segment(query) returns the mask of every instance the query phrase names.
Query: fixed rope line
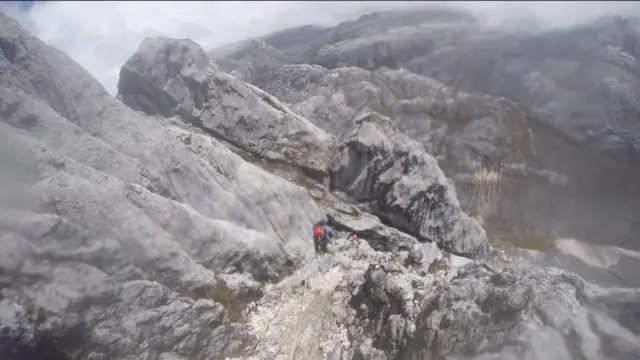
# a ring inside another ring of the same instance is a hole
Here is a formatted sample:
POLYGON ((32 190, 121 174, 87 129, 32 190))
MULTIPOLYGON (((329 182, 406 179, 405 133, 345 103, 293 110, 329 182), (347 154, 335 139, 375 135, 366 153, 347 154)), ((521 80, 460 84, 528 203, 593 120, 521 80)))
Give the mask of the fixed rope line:
POLYGON ((303 309, 306 291, 307 286, 308 282, 308 276, 305 280, 304 285, 302 296, 302 300, 300 306, 295 334, 293 347, 289 360, 293 360, 297 347, 298 340, 299 334, 299 329, 301 321, 301 317, 303 309))
MULTIPOLYGON (((297 322, 296 330, 294 339, 294 343, 293 348, 289 360, 293 360, 296 352, 299 336, 299 331, 304 304, 304 302, 306 295, 306 290, 308 285, 309 277, 304 280, 304 285, 297 322)), ((261 337, 257 341, 254 345, 251 350, 247 352, 247 356, 255 351, 262 342, 266 336, 272 325, 278 317, 280 311, 282 306, 282 299, 284 295, 284 292, 280 292, 279 301, 278 300, 279 305, 277 310, 272 320, 270 321, 261 337)), ((327 311, 333 303, 335 294, 335 288, 331 293, 331 299, 328 303, 327 311)), ((326 311, 322 321, 323 328, 326 317, 326 311)))

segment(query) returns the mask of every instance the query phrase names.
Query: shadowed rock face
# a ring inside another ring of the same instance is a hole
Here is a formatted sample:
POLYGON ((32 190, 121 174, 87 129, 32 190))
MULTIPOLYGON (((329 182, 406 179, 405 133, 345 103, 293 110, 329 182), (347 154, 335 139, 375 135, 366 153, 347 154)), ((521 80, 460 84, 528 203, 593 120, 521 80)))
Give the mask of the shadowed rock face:
POLYGON ((456 44, 455 48, 447 48, 410 61, 407 68, 422 74, 432 74, 436 78, 457 86, 464 91, 475 91, 507 97, 543 113, 539 119, 570 139, 585 147, 637 166, 640 152, 640 124, 637 120, 640 108, 637 101, 640 83, 636 44, 639 37, 637 20, 624 21, 605 19, 597 23, 569 30, 544 33, 535 36, 517 35, 487 38, 472 36, 456 44))
POLYGON ((425 17, 412 23, 396 13, 380 13, 373 16, 342 24, 332 31, 354 30, 354 36, 333 39, 319 35, 323 30, 309 35, 309 39, 294 46, 284 40, 291 33, 283 32, 259 38, 294 61, 308 64, 273 65, 269 71, 253 78, 254 84, 289 104, 292 109, 329 132, 339 134, 349 131, 353 120, 370 111, 375 111, 392 119, 398 129, 421 143, 438 161, 447 176, 455 181, 462 208, 472 215, 481 214, 491 236, 510 237, 520 236, 574 238, 592 243, 639 249, 637 216, 640 212, 640 172, 629 160, 633 158, 637 120, 635 115, 636 59, 631 55, 635 22, 606 20, 572 30, 529 33, 491 30, 463 16, 434 18, 425 17), (501 173, 499 188, 487 204, 480 206, 474 176, 483 167, 501 173), (378 59, 393 57, 396 65, 376 64, 378 59), (314 41, 323 42, 322 46, 310 46, 314 41), (480 93, 507 97, 498 98, 480 93))
POLYGON ((475 258, 484 257, 487 252, 486 235, 480 225, 461 211, 455 191, 439 168, 435 159, 427 153, 419 143, 412 140, 397 131, 390 120, 374 112, 355 120, 355 129, 345 137, 332 173, 331 185, 346 192, 357 201, 370 203, 376 214, 398 228, 423 240, 435 241, 443 248, 455 254, 461 254, 475 258))

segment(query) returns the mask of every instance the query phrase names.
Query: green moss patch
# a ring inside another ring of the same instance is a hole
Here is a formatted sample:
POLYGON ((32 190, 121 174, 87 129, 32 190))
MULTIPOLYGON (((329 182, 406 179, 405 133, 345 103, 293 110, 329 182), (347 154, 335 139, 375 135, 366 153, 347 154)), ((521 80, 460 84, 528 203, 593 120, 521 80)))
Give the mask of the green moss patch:
POLYGON ((244 323, 246 322, 246 318, 242 314, 241 309, 235 296, 224 281, 218 279, 217 283, 210 291, 208 297, 213 300, 219 303, 224 307, 228 314, 229 319, 231 322, 244 323))
POLYGON ((299 185, 305 188, 310 190, 314 187, 315 183, 303 174, 299 172, 297 172, 294 179, 294 182, 299 185))

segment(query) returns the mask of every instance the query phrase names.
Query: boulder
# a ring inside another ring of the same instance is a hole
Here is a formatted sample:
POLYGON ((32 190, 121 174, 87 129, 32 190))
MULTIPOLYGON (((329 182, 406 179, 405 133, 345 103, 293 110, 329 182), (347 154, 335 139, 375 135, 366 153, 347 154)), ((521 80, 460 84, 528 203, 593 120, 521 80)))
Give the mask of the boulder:
POLYGON ((137 51, 122 67, 118 87, 118 96, 128 105, 149 115, 161 115, 167 117, 179 114, 181 119, 260 157, 290 163, 307 170, 313 175, 326 173, 326 159, 334 143, 332 137, 291 110, 274 97, 259 89, 219 70, 211 64, 203 49, 193 41, 158 37, 144 39, 137 51))
POLYGON ((434 158, 426 152, 423 146, 397 131, 390 120, 375 113, 368 113, 355 120, 354 128, 341 145, 332 170, 330 186, 343 191, 357 201, 370 203, 374 212, 386 222, 422 241, 434 241, 442 248, 455 254, 476 258, 481 258, 487 254, 488 248, 486 235, 479 223, 465 214, 460 207, 453 184, 447 179, 434 158))

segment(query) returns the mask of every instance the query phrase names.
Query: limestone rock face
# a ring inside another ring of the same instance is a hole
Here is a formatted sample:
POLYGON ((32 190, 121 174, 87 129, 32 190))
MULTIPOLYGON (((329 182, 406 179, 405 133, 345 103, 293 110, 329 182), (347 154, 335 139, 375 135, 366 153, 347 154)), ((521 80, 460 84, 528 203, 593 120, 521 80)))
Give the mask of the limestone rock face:
POLYGON ((358 201, 371 203, 374 212, 389 223, 402 230, 422 240, 434 241, 443 248, 455 254, 476 258, 485 257, 488 247, 485 232, 479 224, 462 212, 456 196, 455 189, 438 166, 437 161, 425 151, 421 145, 397 131, 390 120, 375 113, 369 113, 355 120, 355 129, 343 139, 332 174, 332 186, 342 190, 358 201))
POLYGON ((119 97, 128 105, 149 115, 180 116, 185 122, 193 124, 245 150, 264 158, 292 163, 315 173, 326 172, 328 154, 334 144, 333 138, 304 118, 292 111, 273 96, 222 71, 211 65, 202 47, 190 40, 178 40, 158 37, 145 39, 140 45, 137 52, 123 66, 118 87, 119 97))
POLYGON ((249 306, 248 331, 260 338, 244 356, 230 359, 263 360, 269 359, 286 360, 293 356, 297 358, 403 360, 434 359, 620 359, 633 359, 639 355, 638 316, 631 314, 640 304, 640 293, 635 289, 602 289, 560 269, 541 268, 525 264, 500 252, 492 252, 487 261, 478 262, 445 253, 436 248, 433 256, 420 263, 411 262, 406 251, 392 253, 373 250, 366 241, 354 242, 343 237, 333 244, 337 256, 326 255, 303 265, 296 273, 279 283, 267 287, 263 298, 249 306))
POLYGON ((255 293, 255 281, 275 281, 290 273, 309 249, 308 228, 324 215, 306 190, 243 160, 215 139, 136 112, 108 94, 98 82, 64 54, 26 33, 13 19, 0 14, 0 153, 1 195, 0 216, 0 329, 0 355, 1 359, 49 358, 54 350, 69 359, 221 359, 242 347, 244 327, 229 313, 217 290, 224 281, 232 295, 255 293))
POLYGON ((373 110, 390 118, 398 129, 423 145, 438 161, 445 174, 455 181, 461 207, 472 216, 480 215, 490 236, 509 239, 538 238, 570 238, 594 244, 640 249, 636 234, 640 229, 635 214, 640 213, 640 173, 637 166, 639 129, 637 97, 639 86, 637 52, 638 27, 635 19, 607 18, 571 29, 541 30, 524 23, 513 29, 489 27, 476 15, 453 11, 379 12, 330 28, 283 31, 261 37, 261 41, 289 57, 289 63, 253 78, 251 82, 286 103, 294 110, 328 132, 338 135, 350 131, 353 120, 373 110), (481 195, 477 183, 486 177, 499 178, 497 189, 481 195))
POLYGON ((168 97, 170 106, 159 102, 155 110, 151 107, 145 111, 150 114, 157 112, 164 116, 179 115, 186 123, 198 123, 201 128, 208 129, 244 149, 267 158, 285 160, 304 169, 323 170, 310 164, 327 164, 332 157, 343 165, 331 169, 331 186, 343 190, 359 201, 375 201, 378 213, 394 225, 418 236, 424 241, 435 241, 458 254, 475 257, 486 255, 486 239, 479 225, 462 213, 453 190, 439 168, 437 162, 415 142, 407 148, 403 145, 409 140, 395 130, 389 121, 356 121, 357 135, 339 139, 341 146, 334 155, 333 137, 314 127, 315 137, 296 137, 294 143, 281 147, 291 127, 312 126, 307 120, 296 115, 284 105, 278 110, 276 100, 262 91, 231 76, 213 69, 207 62, 204 52, 198 45, 190 41, 156 38, 144 40, 137 53, 124 65, 120 87, 120 95, 126 103, 145 94, 133 89, 154 88, 159 98, 168 97), (244 128, 247 122, 231 123, 237 116, 227 111, 213 114, 210 109, 221 109, 230 97, 237 104, 244 104, 237 110, 246 112, 254 119, 249 123, 257 125, 244 128), (358 188, 359 184, 352 183, 358 175, 361 183, 380 183, 374 189, 358 188), (309 141, 320 141, 321 136, 329 140, 318 144, 327 151, 317 151, 319 147, 309 146, 309 141), (208 121, 193 120, 192 111, 204 114, 208 121), (204 93, 193 92, 197 89, 190 86, 198 77, 199 89, 207 88, 204 93), (180 73, 154 72, 154 69, 170 69, 175 67, 180 73), (365 151, 369 148, 374 152, 371 156, 352 152, 365 151), (196 109, 185 111, 184 104, 195 104, 196 109), (415 187, 417 183, 426 184, 429 189, 415 187), (264 139, 264 146, 251 136, 264 139), (382 163, 369 162, 372 156, 382 163), (291 154, 287 149, 295 149, 295 154, 291 154), (386 141, 387 151, 381 143, 386 141), (408 170, 394 171, 399 167, 408 170), (280 110, 279 118, 274 116, 280 110), (412 162, 413 157, 421 159, 412 162), (273 99, 269 103, 263 99, 273 99), (286 126, 272 125, 278 123, 286 126))
MULTIPOLYGON (((28 34, 12 18, 0 15, 0 359, 249 360, 325 359, 336 360, 511 359, 630 360, 640 356, 639 290, 598 287, 562 270, 534 266, 488 246, 485 230, 462 210, 455 187, 435 160, 446 153, 464 169, 472 169, 473 151, 492 157, 509 144, 493 141, 527 133, 522 129, 502 131, 516 105, 482 95, 451 96, 453 90, 432 79, 400 70, 327 69, 316 65, 280 65, 290 59, 308 56, 326 61, 359 48, 357 39, 381 31, 394 35, 398 24, 420 25, 423 15, 374 15, 330 29, 302 28, 294 39, 309 39, 309 46, 297 46, 288 31, 235 50, 236 75, 249 81, 284 85, 264 91, 224 71, 227 64, 213 64, 194 41, 148 38, 122 69, 118 100, 66 55, 28 34), (396 110, 385 107, 407 93, 397 109, 410 109, 446 120, 460 141, 430 143, 423 138, 446 139, 435 122, 411 135, 410 126, 399 125, 396 110), (340 233, 330 245, 336 254, 312 258, 311 225, 325 216, 340 233), (261 68, 242 58, 264 53, 273 55, 261 68), (300 170, 312 178, 286 180, 283 172, 300 170), (345 43, 324 48, 331 40, 345 43), (349 240, 349 233, 359 234, 359 240, 349 240), (456 150, 440 150, 442 143, 456 150)), ((535 166, 508 166, 505 171, 535 174, 555 180, 563 178, 535 166)), ((473 27, 468 18, 445 12, 446 21, 473 27)), ((368 44, 366 48, 388 60, 395 52, 368 44)))

